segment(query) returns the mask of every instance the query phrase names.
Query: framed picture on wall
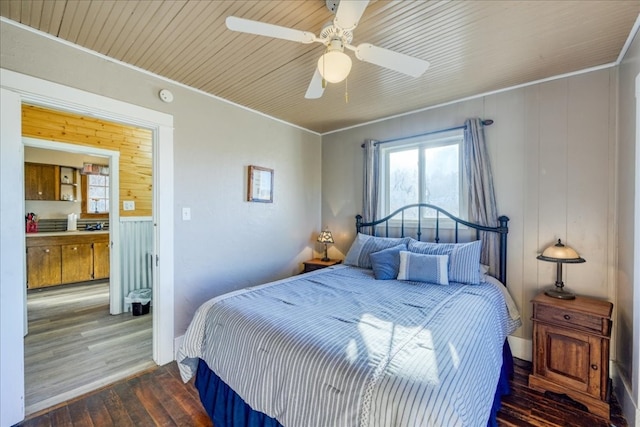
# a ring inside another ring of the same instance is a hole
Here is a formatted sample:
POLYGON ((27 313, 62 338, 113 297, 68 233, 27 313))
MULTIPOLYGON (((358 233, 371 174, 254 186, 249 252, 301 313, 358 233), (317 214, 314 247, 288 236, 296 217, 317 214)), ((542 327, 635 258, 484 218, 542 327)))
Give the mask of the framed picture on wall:
POLYGON ((273 169, 250 165, 248 168, 248 185, 247 200, 253 202, 273 203, 273 191, 274 173, 273 169))

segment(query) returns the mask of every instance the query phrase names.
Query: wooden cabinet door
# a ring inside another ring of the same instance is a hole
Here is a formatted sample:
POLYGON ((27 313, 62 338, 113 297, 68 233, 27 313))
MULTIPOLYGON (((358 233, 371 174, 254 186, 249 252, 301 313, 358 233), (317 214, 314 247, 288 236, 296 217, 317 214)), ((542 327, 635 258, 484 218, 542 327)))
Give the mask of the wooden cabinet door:
POLYGON ((95 279, 104 279, 109 277, 110 271, 110 242, 99 242, 93 244, 93 268, 94 266, 93 277, 95 279))
POLYGON ((29 163, 25 163, 25 200, 47 200, 51 201, 58 200, 59 186, 58 188, 59 167, 54 165, 29 163))
POLYGON ((47 286, 59 285, 61 282, 61 248, 58 244, 57 246, 40 246, 27 248, 27 285, 29 289, 47 286))
POLYGON ((600 399, 600 374, 602 367, 601 355, 602 339, 596 336, 580 332, 543 324, 538 324, 535 331, 538 350, 538 357, 536 361, 535 374, 544 377, 553 382, 590 395, 600 399))
POLYGON ((78 244, 62 245, 62 283, 71 283, 91 280, 93 272, 93 257, 92 244, 87 243, 85 244, 78 244))
POLYGON ((25 179, 25 200, 39 200, 40 195, 38 194, 40 191, 39 186, 39 182, 40 170, 39 165, 30 163, 25 163, 24 167, 25 179))

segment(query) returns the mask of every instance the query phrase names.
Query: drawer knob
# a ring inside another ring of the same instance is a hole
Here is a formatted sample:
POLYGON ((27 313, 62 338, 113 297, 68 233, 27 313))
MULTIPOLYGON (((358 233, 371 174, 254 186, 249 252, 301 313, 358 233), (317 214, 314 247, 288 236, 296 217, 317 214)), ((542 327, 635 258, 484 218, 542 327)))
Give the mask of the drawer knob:
POLYGON ((45 249, 45 253, 49 253, 51 251, 49 249, 45 249))
POLYGON ((598 366, 596 364, 592 364, 591 367, 592 370, 598 370, 598 366))
POLYGON ((565 320, 570 320, 571 318, 571 316, 567 314, 566 314, 563 316, 565 320))

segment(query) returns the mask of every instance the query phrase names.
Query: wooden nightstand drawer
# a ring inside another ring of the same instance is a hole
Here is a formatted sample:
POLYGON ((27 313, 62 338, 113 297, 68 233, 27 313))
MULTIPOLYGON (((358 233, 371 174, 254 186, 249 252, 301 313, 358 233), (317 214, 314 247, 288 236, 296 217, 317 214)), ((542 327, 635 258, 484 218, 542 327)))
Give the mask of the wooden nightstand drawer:
POLYGON ((601 334, 608 334, 608 325, 605 325, 607 319, 586 313, 582 313, 565 309, 560 309, 546 305, 536 304, 534 315, 535 320, 552 323, 556 325, 601 334))
POLYGON ((573 300, 562 300, 549 297, 542 293, 532 300, 533 304, 533 320, 543 322, 605 336, 609 336, 611 332, 611 316, 612 306, 609 302, 578 296, 573 300))
POLYGON ((303 262, 304 266, 303 273, 305 273, 335 265, 339 264, 343 261, 334 259, 327 261, 323 261, 318 258, 317 258, 303 262))

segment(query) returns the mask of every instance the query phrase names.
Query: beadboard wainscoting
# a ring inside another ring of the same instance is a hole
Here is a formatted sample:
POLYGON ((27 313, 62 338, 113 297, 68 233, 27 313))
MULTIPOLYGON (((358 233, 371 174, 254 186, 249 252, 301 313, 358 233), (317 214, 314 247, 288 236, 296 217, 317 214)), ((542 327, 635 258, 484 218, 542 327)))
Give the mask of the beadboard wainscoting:
POLYGON ((123 311, 130 311, 130 305, 124 303, 124 298, 132 291, 140 289, 151 289, 153 284, 153 230, 154 232, 153 222, 151 217, 133 217, 129 218, 121 218, 120 227, 121 244, 120 249, 121 270, 122 306, 123 311))

